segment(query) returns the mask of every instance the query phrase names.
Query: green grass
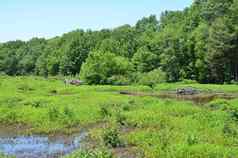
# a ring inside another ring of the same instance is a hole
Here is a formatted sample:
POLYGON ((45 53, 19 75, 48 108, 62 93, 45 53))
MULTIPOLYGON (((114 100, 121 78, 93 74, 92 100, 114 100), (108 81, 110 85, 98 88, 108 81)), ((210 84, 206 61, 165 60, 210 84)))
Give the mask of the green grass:
MULTIPOLYGON (((72 133, 84 128, 89 129, 89 135, 88 142, 93 142, 87 151, 78 150, 66 158, 82 157, 91 158, 91 157, 106 158, 112 157, 111 152, 115 158, 118 154, 116 145, 110 144, 116 142, 120 142, 120 148, 125 149, 119 155, 124 151, 126 155, 135 154, 139 157, 154 158, 238 158, 238 99, 228 100, 215 100, 205 105, 195 105, 191 102, 162 99, 146 96, 145 97, 120 95, 117 91, 127 91, 148 92, 152 89, 142 86, 74 86, 64 85, 63 81, 55 79, 45 79, 37 77, 12 77, 2 76, 0 79, 0 124, 6 126, 13 126, 19 124, 25 127, 27 132, 36 133, 72 133), (97 148, 97 152, 89 150, 91 146, 97 148), (116 131, 119 133, 112 133, 116 131)), ((238 92, 238 86, 234 85, 208 85, 176 83, 174 84, 161 84, 156 86, 155 91, 158 92, 162 90, 175 90, 176 88, 189 86, 204 90, 210 90, 231 93, 238 92)))
MULTIPOLYGON (((60 130, 65 130, 75 126, 83 126, 100 121, 99 109, 99 105, 109 102, 113 102, 119 100, 126 100, 128 97, 116 95, 110 92, 114 89, 127 89, 127 87, 116 87, 116 88, 108 86, 100 87, 102 86, 96 86, 92 87, 88 86, 77 87, 73 86, 65 86, 62 81, 54 80, 47 80, 36 77, 18 77, 14 78, 8 77, 2 77, 0 81, 1 82, 0 105, 0 121, 4 124, 11 124, 22 123, 23 125, 30 126, 32 131, 47 133, 54 132, 60 130)), ((136 89, 132 87, 128 87, 128 89, 136 89)))

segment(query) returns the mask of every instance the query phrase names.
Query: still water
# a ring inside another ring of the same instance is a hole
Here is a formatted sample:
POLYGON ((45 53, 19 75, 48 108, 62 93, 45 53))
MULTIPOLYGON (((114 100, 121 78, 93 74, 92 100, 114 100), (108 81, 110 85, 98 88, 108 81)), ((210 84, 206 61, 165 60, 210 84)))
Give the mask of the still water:
POLYGON ((14 136, 10 135, 8 136, 5 134, 1 136, 0 134, 0 152, 6 155, 13 156, 17 158, 57 158, 70 153, 79 148, 80 148, 82 140, 85 136, 85 132, 81 134, 73 136, 57 136, 53 137, 36 135, 28 136, 14 136))

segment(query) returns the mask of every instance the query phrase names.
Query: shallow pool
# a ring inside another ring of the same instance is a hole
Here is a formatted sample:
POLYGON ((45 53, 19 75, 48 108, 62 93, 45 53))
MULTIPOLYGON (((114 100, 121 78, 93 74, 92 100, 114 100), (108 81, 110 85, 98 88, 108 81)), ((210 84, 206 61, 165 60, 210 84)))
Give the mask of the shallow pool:
POLYGON ((5 133, 2 137, 0 134, 0 152, 1 152, 6 155, 14 156, 18 158, 53 158, 60 157, 64 155, 68 154, 77 149, 80 148, 82 140, 85 136, 85 133, 80 133, 82 134, 71 136, 56 136, 52 137, 46 136, 37 135, 27 136, 11 136, 13 135, 6 136, 6 134, 5 133))

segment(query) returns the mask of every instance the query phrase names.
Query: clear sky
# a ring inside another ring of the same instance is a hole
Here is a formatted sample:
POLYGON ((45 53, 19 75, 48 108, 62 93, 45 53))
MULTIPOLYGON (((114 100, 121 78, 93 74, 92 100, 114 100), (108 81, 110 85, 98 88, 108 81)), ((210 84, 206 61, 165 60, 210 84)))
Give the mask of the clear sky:
POLYGON ((33 37, 41 37, 50 38, 79 28, 96 30, 104 28, 112 28, 120 25, 127 24, 135 25, 136 21, 145 16, 149 16, 151 14, 155 14, 159 17, 162 11, 169 10, 180 10, 192 4, 192 0, 0 0, 0 42, 4 42, 10 40, 17 40, 15 39, 27 40, 33 37))

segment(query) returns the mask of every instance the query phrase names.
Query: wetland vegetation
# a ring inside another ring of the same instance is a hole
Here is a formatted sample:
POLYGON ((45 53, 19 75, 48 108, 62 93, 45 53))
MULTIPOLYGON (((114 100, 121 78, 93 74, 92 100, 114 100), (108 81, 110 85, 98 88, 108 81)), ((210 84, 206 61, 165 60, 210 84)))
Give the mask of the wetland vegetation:
MULTIPOLYGON (((65 156, 68 158, 83 157, 103 157, 107 158, 116 157, 140 157, 153 158, 162 156, 168 158, 174 157, 179 158, 189 157, 193 158, 206 157, 213 157, 236 158, 238 149, 237 145, 238 141, 238 98, 236 97, 238 90, 237 85, 204 85, 193 83, 171 83, 158 84, 152 89, 147 86, 140 86, 136 85, 132 86, 93 86, 83 85, 79 86, 65 85, 62 79, 54 78, 45 79, 40 77, 16 77, 2 76, 0 79, 1 83, 0 104, 0 113, 1 131, 6 131, 5 133, 0 132, 1 143, 7 137, 14 138, 19 140, 19 138, 13 135, 8 131, 15 131, 18 136, 25 138, 30 137, 39 144, 47 137, 51 138, 51 142, 55 142, 53 138, 59 138, 66 137, 62 144, 70 144, 66 139, 76 134, 86 133, 80 142, 81 145, 69 155, 65 156), (222 98, 215 98, 201 104, 196 104, 191 98, 187 100, 169 97, 159 97, 166 92, 176 92, 176 89, 181 87, 194 87, 206 95, 207 92, 214 93, 219 93, 231 94, 235 97, 231 99, 222 98), (144 95, 126 95, 119 92, 128 92, 141 93, 144 95)), ((34 148, 25 152, 35 152, 34 148)))

